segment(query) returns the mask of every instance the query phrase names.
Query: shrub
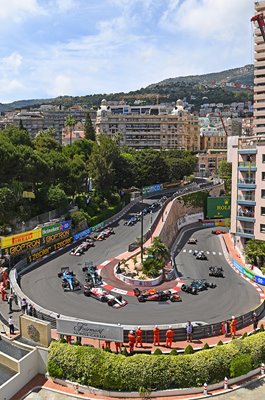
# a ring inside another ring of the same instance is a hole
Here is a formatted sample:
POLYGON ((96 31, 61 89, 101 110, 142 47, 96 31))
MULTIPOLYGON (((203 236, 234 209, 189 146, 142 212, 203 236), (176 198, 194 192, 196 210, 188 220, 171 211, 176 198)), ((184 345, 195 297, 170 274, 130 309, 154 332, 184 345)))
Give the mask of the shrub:
POLYGON ((217 346, 222 346, 223 344, 224 343, 220 340, 217 344, 217 346))
POLYGON ((111 349, 107 347, 105 347, 104 350, 105 352, 112 353, 111 349))
POLYGON ((250 355, 246 354, 241 354, 231 361, 230 368, 230 375, 232 378, 247 374, 251 369, 252 367, 252 360, 250 355))
POLYGON ((132 391, 138 391, 140 387, 161 390, 175 388, 196 387, 201 386, 205 382, 211 384, 222 381, 225 376, 229 377, 248 372, 253 367, 258 367, 265 360, 265 332, 239 340, 232 341, 228 344, 192 354, 184 354, 177 357, 136 354, 130 357, 108 353, 100 349, 83 346, 68 346, 56 342, 52 342, 49 349, 49 355, 48 370, 51 376, 58 377, 107 390, 132 391))
POLYGON ((158 348, 154 351, 153 355, 162 355, 163 353, 160 348, 158 348))
POLYGON ((203 347, 203 350, 206 350, 210 348, 211 347, 207 344, 209 343, 205 343, 203 347))
POLYGON ((80 340, 77 340, 76 343, 75 341, 73 345, 79 346, 83 346, 82 345, 80 340))
POLYGON ((169 354, 173 356, 177 356, 178 354, 178 353, 176 349, 172 349, 169 354))
POLYGON ((126 347, 125 347, 121 350, 121 354, 127 357, 128 355, 129 357, 129 354, 126 347))
POLYGON ((194 352, 194 350, 192 346, 190 345, 189 345, 185 348, 184 353, 185 354, 193 354, 194 352))
POLYGON ((66 340, 65 338, 64 338, 60 338, 59 342, 63 344, 68 342, 66 340))
POLYGON ((264 332, 264 326, 262 323, 260 326, 259 332, 264 332))
POLYGON ((242 339, 246 339, 244 338, 248 337, 248 334, 249 333, 245 332, 244 333, 241 338, 242 339))

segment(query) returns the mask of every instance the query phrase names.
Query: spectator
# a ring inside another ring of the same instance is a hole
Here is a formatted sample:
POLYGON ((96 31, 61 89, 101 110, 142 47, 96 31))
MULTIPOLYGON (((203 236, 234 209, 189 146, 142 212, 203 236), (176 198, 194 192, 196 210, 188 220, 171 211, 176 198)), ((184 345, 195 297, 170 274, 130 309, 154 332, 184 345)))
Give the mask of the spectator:
POLYGON ((5 301, 6 299, 6 291, 4 286, 2 286, 1 289, 1 293, 2 301, 5 301))
POLYGON ((120 342, 115 342, 116 353, 120 353, 121 351, 121 347, 122 343, 120 342))
POLYGON ((169 326, 169 328, 166 333, 166 347, 167 347, 171 348, 172 346, 172 344, 174 336, 174 329, 173 331, 172 326, 169 326))
POLYGON ((228 321, 224 321, 223 323, 222 321, 222 333, 226 338, 228 335, 229 326, 228 321))
POLYGON ((187 340, 187 342, 192 342, 193 338, 193 326, 191 322, 189 320, 186 326, 187 340))
POLYGON ((110 349, 111 347, 111 341, 105 340, 105 347, 106 349, 110 349))
POLYGON ((21 301, 21 309, 23 314, 25 314, 27 309, 27 301, 24 297, 21 301))
POLYGON ((12 313, 13 309, 12 310, 12 305, 14 297, 11 293, 8 297, 9 311, 9 313, 12 313))
POLYGON ((14 330, 14 324, 13 319, 11 314, 9 317, 8 325, 9 324, 10 335, 14 334, 15 333, 14 330))
POLYGON ((30 303, 27 307, 27 315, 32 316, 33 316, 33 307, 30 303))
POLYGON ((141 327, 138 327, 135 332, 136 336, 136 346, 137 348, 139 343, 141 347, 143 347, 142 336, 142 331, 141 327))
POLYGON ((134 350, 135 341, 136 341, 135 335, 133 331, 134 330, 131 330, 128 335, 129 343, 129 349, 131 354, 134 350))
POLYGON ((255 332, 258 326, 258 318, 256 313, 254 311, 253 313, 252 321, 253 323, 253 329, 255 332))

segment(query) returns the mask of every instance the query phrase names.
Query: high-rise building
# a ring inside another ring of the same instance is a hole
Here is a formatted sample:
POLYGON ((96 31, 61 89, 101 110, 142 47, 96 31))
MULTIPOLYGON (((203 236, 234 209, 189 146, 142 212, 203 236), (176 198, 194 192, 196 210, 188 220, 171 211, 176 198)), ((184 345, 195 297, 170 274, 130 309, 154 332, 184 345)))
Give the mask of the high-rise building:
MULTIPOLYGON (((265 44, 263 36, 257 22, 255 22, 255 43, 254 52, 255 50, 254 59, 255 57, 254 66, 254 120, 253 135, 265 135, 265 44)), ((265 13, 265 1, 261 1, 259 2, 255 2, 255 8, 256 14, 265 13)))

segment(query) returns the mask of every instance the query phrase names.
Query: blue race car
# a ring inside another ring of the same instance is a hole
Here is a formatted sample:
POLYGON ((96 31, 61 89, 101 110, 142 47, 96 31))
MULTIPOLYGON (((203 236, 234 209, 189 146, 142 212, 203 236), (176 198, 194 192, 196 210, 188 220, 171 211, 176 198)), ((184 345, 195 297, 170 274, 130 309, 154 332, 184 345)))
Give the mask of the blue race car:
POLYGON ((61 278, 62 278, 62 287, 64 291, 72 291, 79 290, 81 289, 81 285, 80 283, 75 276, 76 275, 72 272, 74 271, 70 271, 69 267, 63 267, 59 273, 58 272, 58 277, 61 278))

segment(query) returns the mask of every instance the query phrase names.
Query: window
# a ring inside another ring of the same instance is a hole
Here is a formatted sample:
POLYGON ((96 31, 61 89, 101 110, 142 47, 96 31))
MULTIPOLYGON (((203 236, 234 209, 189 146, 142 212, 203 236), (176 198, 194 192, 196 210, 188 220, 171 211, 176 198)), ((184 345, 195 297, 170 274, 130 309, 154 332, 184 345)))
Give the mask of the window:
POLYGON ((262 189, 261 192, 261 198, 264 199, 265 199, 265 189, 262 189))
POLYGON ((265 154, 263 154, 262 157, 262 162, 265 163, 265 154))
POLYGON ((261 207, 261 215, 264 216, 265 216, 265 207, 261 207))
POLYGON ((265 178, 265 172, 262 172, 262 179, 264 182, 265 178))
POLYGON ((265 233, 265 224, 261 224, 260 227, 260 231, 261 233, 265 233))

